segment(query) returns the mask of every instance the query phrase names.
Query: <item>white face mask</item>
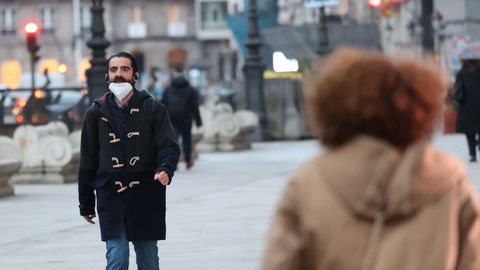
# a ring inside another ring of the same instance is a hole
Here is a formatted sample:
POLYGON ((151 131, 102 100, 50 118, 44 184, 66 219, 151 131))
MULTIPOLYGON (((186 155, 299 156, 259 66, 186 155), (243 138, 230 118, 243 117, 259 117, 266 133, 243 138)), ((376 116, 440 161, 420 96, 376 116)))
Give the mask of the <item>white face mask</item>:
POLYGON ((131 84, 127 82, 116 83, 112 82, 109 85, 109 89, 115 96, 119 101, 122 101, 130 92, 133 88, 131 84))

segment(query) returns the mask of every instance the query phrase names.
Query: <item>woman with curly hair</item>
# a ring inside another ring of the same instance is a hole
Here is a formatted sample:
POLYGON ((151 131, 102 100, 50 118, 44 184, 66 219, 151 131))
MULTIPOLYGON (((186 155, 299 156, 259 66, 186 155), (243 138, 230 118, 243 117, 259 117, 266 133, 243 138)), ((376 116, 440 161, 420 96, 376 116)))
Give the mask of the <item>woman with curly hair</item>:
POLYGON ((439 69, 429 62, 403 58, 389 58, 379 53, 343 47, 328 58, 320 72, 313 72, 306 84, 305 94, 311 129, 328 150, 307 162, 294 172, 277 208, 269 235, 261 269, 266 270, 311 269, 386 269, 390 270, 405 269, 480 269, 480 209, 477 196, 467 177, 463 164, 454 157, 431 147, 429 140, 440 118, 443 100, 447 86, 439 69))

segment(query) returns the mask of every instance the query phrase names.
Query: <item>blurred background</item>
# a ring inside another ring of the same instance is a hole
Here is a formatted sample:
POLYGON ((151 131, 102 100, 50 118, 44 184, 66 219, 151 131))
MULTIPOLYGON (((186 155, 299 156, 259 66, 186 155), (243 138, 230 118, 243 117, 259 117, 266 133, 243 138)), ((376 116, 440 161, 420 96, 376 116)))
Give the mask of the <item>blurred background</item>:
MULTIPOLYGON (((457 73, 465 62, 480 63, 480 0, 11 0, 0 0, 0 269, 101 269, 104 264, 104 245, 99 241, 98 228, 93 229, 78 216, 77 181, 81 127, 85 109, 108 88, 105 78, 107 56, 120 51, 128 51, 136 57, 141 75, 135 87, 146 90, 158 100, 169 83, 173 70, 180 67, 189 81, 198 90, 203 129, 193 129, 193 154, 198 161, 193 169, 188 171, 179 166, 174 182, 169 188, 168 211, 168 240, 161 244, 160 260, 167 269, 256 269, 264 243, 264 238, 276 201, 293 170, 306 160, 324 150, 312 137, 305 123, 302 88, 305 76, 316 62, 322 67, 323 59, 340 46, 347 45, 378 51, 391 55, 400 51, 415 56, 431 55, 443 68, 451 89, 457 73)), ((436 146, 466 161, 468 157, 464 136, 455 134, 456 109, 451 92, 446 96, 443 121, 433 140, 436 146)), ((475 163, 467 163, 469 174, 478 189, 480 169, 475 163)))
POLYGON ((104 56, 119 51, 130 51, 137 59, 141 75, 136 87, 147 90, 154 96, 160 96, 169 82, 171 67, 181 64, 189 81, 198 89, 203 102, 210 90, 219 100, 228 102, 235 108, 247 108, 257 112, 267 111, 265 116, 260 115, 260 127, 268 130, 268 139, 303 138, 309 133, 296 121, 302 118, 301 85, 304 71, 308 71, 314 61, 339 46, 345 44, 382 51, 389 54, 402 50, 415 55, 431 53, 444 68, 451 82, 461 65, 461 53, 466 45, 480 39, 480 2, 475 0, 260 0, 114 0, 95 1, 79 0, 1 0, 0 5, 0 76, 1 104, 0 121, 2 133, 10 134, 17 124, 44 124, 53 119, 64 121, 71 130, 79 127, 85 107, 102 91, 88 84, 86 73, 92 66, 92 60, 101 67, 104 56), (245 72, 249 55, 248 42, 258 43, 258 50, 254 49, 254 65, 260 66, 263 83, 247 85, 255 74, 245 72), (251 2, 256 16, 252 20, 259 26, 249 35, 249 18, 251 2), (256 94, 260 90, 266 101, 255 104, 256 94), (296 126, 295 131, 288 131, 290 126, 296 126))

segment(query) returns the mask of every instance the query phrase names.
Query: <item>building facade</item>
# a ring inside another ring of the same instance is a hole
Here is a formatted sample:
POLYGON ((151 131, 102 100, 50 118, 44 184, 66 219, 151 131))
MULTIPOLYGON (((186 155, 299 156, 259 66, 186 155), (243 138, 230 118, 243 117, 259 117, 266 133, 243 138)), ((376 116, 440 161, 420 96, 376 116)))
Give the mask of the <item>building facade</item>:
MULTIPOLYGON (((375 13, 368 5, 368 1, 358 0, 338 0, 338 5, 328 6, 326 9, 326 13, 331 16, 338 16, 342 23, 347 24, 369 24, 377 20, 375 13)), ((278 18, 278 23, 281 25, 287 25, 298 26, 306 24, 314 24, 319 22, 319 8, 312 8, 305 4, 305 0, 279 0, 277 2, 279 11, 278 18)))
MULTIPOLYGON (((107 38, 111 43, 106 54, 121 51, 129 51, 137 57, 143 75, 140 82, 141 88, 150 85, 150 75, 154 73, 160 78, 169 70, 169 55, 173 51, 183 50, 187 54, 185 66, 188 70, 195 70, 194 74, 201 74, 203 83, 216 81, 218 72, 218 61, 221 49, 232 47, 232 35, 224 20, 229 12, 235 12, 243 7, 243 1, 233 0, 170 0, 163 1, 149 0, 104 0, 103 4, 105 9, 104 16, 107 38)), ((41 30, 38 41, 40 48, 38 53, 41 58, 36 65, 37 86, 41 86, 43 82, 42 74, 47 68, 52 81, 51 86, 74 85, 85 85, 85 70, 89 68, 90 51, 86 44, 90 37, 91 16, 90 12, 91 0, 2 0, 0 6, 0 82, 4 88, 29 87, 30 63, 23 26, 30 20, 37 21, 41 30)))
MULTIPOLYGON (((456 1, 444 0, 433 0, 433 7, 434 11, 431 17, 432 21, 434 41, 434 53, 436 58, 448 72, 450 79, 453 80, 455 74, 460 67, 460 60, 459 55, 462 45, 469 42, 480 40, 480 1, 476 0, 460 0, 456 1)), ((422 26, 421 22, 422 10, 421 0, 410 0, 394 6, 391 11, 383 15, 379 25, 382 37, 382 46, 384 51, 390 54, 398 51, 409 52, 416 55, 424 53, 422 45, 422 26)))
POLYGON ((273 50, 279 53, 283 53, 288 59, 298 61, 298 70, 308 69, 318 57, 317 53, 320 49, 320 36, 324 34, 328 37, 328 49, 333 50, 338 47, 344 45, 354 46, 367 49, 378 50, 380 41, 377 25, 379 18, 378 12, 370 8, 367 1, 347 0, 330 1, 325 10, 327 24, 325 28, 325 33, 320 33, 319 23, 320 17, 320 9, 314 1, 307 2, 306 0, 278 0, 278 12, 277 21, 280 26, 265 30, 263 34, 267 42, 273 50))

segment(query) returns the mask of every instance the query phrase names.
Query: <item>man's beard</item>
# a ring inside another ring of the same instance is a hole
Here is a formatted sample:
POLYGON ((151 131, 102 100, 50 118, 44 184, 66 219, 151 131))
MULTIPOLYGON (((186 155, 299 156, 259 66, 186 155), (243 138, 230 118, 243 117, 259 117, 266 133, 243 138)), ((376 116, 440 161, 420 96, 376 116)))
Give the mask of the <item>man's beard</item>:
POLYGON ((115 78, 111 81, 110 82, 116 83, 120 83, 127 82, 131 84, 133 86, 134 86, 134 82, 133 79, 129 81, 130 80, 125 79, 124 77, 118 76, 117 77, 113 77, 115 78))

